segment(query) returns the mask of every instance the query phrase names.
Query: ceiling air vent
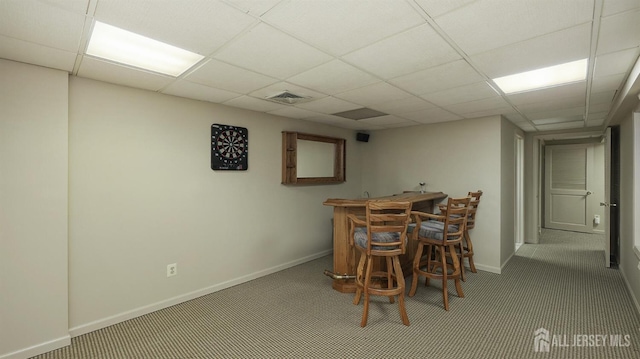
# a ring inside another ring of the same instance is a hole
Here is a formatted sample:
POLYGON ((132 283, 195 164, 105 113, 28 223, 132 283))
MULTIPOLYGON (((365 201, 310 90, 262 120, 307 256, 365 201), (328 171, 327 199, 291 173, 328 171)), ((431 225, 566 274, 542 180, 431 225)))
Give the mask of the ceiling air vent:
POLYGON ((360 108, 356 109, 337 113, 332 114, 332 115, 354 120, 358 120, 377 117, 383 116, 387 116, 388 114, 368 108, 360 108))
POLYGON ((266 97, 267 100, 283 104, 291 105, 309 101, 313 98, 299 95, 290 92, 286 90, 273 96, 266 97))

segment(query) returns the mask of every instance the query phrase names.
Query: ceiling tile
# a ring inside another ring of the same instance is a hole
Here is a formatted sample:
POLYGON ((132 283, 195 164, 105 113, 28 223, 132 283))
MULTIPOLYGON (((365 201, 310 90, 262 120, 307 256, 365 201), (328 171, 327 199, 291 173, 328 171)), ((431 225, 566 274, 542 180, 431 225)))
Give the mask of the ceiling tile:
POLYGON ((73 70, 75 62, 77 56, 75 52, 71 52, 16 39, 11 38, 0 35, 0 58, 8 59, 12 60, 70 72, 73 70))
POLYGON ((539 131, 561 130, 570 129, 581 128, 585 125, 584 121, 576 121, 574 122, 568 122, 552 124, 544 125, 539 125, 535 127, 537 127, 539 131))
POLYGON ((421 97, 438 106, 448 106, 450 105, 489 98, 496 98, 500 96, 484 81, 446 90, 422 95, 421 97))
POLYGON ((589 113, 588 116, 588 122, 592 122, 591 121, 595 122, 599 121, 603 121, 607 118, 608 112, 604 112, 589 113))
POLYGON ((516 123, 523 122, 527 122, 527 118, 526 120, 521 114, 515 112, 511 112, 513 113, 504 114, 505 118, 506 118, 510 121, 516 123))
POLYGON ((567 118, 571 118, 575 116, 580 116, 581 119, 584 114, 585 110, 585 106, 579 106, 575 107, 568 108, 550 109, 545 109, 541 111, 526 111, 524 112, 527 117, 534 122, 539 120, 560 118, 558 119, 567 118))
POLYGON ((26 41, 54 48, 76 53, 80 44, 80 39, 86 19, 83 14, 67 11, 59 7, 33 1, 0 1, 0 34, 12 38, 26 41))
POLYGON ((615 95, 616 91, 614 90, 607 90, 609 91, 593 92, 593 90, 590 99, 590 104, 594 105, 597 104, 606 104, 607 106, 611 104, 615 95))
POLYGON ((227 0, 184 2, 148 0, 125 1, 93 0, 0 0, 0 58, 72 72, 77 63, 79 76, 263 112, 275 112, 297 118, 311 115, 319 121, 354 130, 377 129, 500 114, 529 131, 536 130, 528 120, 536 120, 544 127, 554 121, 572 121, 586 115, 592 124, 607 118, 615 91, 621 88, 626 76, 640 54, 640 0, 603 0, 603 6, 594 76, 587 91, 586 82, 506 96, 507 104, 492 89, 487 79, 586 57, 589 53, 594 0, 558 1, 469 0, 333 0, 311 1, 279 0, 227 0), (208 59, 178 79, 103 61, 81 54, 92 21, 101 21, 206 55, 208 59), (373 125, 335 118, 329 114, 359 108, 367 107, 407 121, 377 119, 373 125), (263 98, 285 90, 312 97, 311 101, 289 106, 267 101, 263 98))
POLYGON ((416 122, 423 123, 434 123, 455 120, 463 119, 463 117, 452 113, 440 108, 435 107, 430 109, 418 111, 402 114, 402 117, 416 122))
POLYGON ((604 123, 604 119, 599 119, 597 120, 588 120, 587 122, 587 126, 590 127, 595 127, 602 126, 604 123))
POLYGON ((508 95, 507 97, 513 104, 518 105, 533 103, 558 101, 559 99, 571 97, 582 97, 584 103, 584 97, 586 93, 586 81, 580 81, 582 82, 559 86, 538 90, 519 93, 508 95))
POLYGON ((158 40, 188 50, 204 55, 208 55, 249 27, 256 19, 220 1, 190 1, 187 6, 183 1, 169 1, 138 0, 134 1, 100 1, 96 9, 95 16, 96 20, 158 40))
POLYGON ((479 0, 434 19, 437 23, 467 54, 472 55, 574 26, 591 21, 593 12, 593 5, 591 1, 500 1, 498 5, 495 0, 479 0))
POLYGON ((420 26, 390 37, 342 57, 344 60, 356 66, 360 67, 385 79, 396 77, 456 60, 462 57, 427 24, 420 26))
POLYGON ((359 105, 333 97, 326 97, 320 99, 295 105, 297 107, 325 114, 331 114, 346 111, 357 109, 363 107, 359 105))
POLYGON ((582 115, 573 115, 575 116, 560 117, 537 119, 536 119, 532 121, 535 125, 544 125, 560 123, 569 122, 582 121, 582 115))
POLYGON ((248 96, 241 96, 227 101, 226 100, 223 104, 235 107, 247 109, 256 111, 265 112, 272 111, 286 107, 287 106, 268 101, 248 96))
POLYGON ((330 56, 292 37, 265 24, 260 24, 255 27, 220 50, 214 57, 229 63, 269 76, 284 79, 305 71, 331 60, 330 56))
POLYGON ((640 46, 640 9, 638 10, 626 12, 603 18, 601 21, 597 52, 598 55, 640 46))
POLYGON ((411 97, 411 94, 401 90, 385 82, 380 82, 375 84, 338 94, 334 96, 341 99, 366 106, 405 99, 411 97))
POLYGON ((217 103, 221 103, 240 96, 240 94, 219 89, 183 80, 179 80, 170 85, 162 91, 163 93, 182 97, 217 103))
POLYGON ((333 94, 343 92, 375 83, 381 80, 369 74, 339 60, 334 60, 289 78, 287 81, 296 84, 329 94, 333 94))
POLYGON ((272 111, 267 112, 274 115, 287 117, 292 118, 302 119, 312 117, 318 115, 318 113, 311 111, 291 106, 285 106, 285 107, 272 111))
POLYGON ((274 78, 266 76, 218 61, 218 60, 211 59, 197 69, 184 77, 189 81, 238 93, 246 94, 279 81, 274 78))
POLYGON ((479 82, 484 80, 465 60, 459 60, 442 65, 424 70, 411 74, 395 78, 389 81, 397 86, 417 95, 422 95, 445 90, 465 85, 479 82))
POLYGON ((84 15, 86 14, 89 6, 89 0, 37 0, 40 2, 69 11, 84 15))
POLYGON ((384 125, 403 124, 410 123, 415 124, 415 122, 411 121, 409 121, 405 119, 390 115, 386 115, 388 116, 382 116, 373 118, 358 120, 358 122, 366 123, 376 125, 384 125))
POLYGON ((77 74, 78 76, 131 87, 145 89, 153 91, 157 91, 163 88, 172 82, 174 78, 154 73, 139 70, 119 65, 85 56, 82 61, 77 74))
POLYGON ((518 108, 522 114, 531 120, 536 119, 558 117, 581 114, 585 112, 585 105, 579 103, 567 104, 557 103, 552 105, 548 105, 544 103, 536 103, 534 104, 530 104, 519 106, 518 108))
POLYGON ((255 16, 260 17, 272 8, 282 0, 226 0, 226 2, 235 7, 239 9, 243 12, 255 16))
POLYGON ((609 53, 597 56, 595 66, 594 77, 599 77, 617 74, 626 74, 630 68, 630 64, 634 63, 640 53, 640 48, 636 47, 630 49, 609 53))
POLYGON ((372 104, 368 106, 373 109, 387 113, 392 114, 401 114, 409 112, 413 112, 417 111, 424 110, 435 107, 435 105, 424 100, 418 97, 413 97, 412 97, 390 102, 386 102, 378 104, 372 104))
POLYGON ((408 4, 402 1, 373 0, 361 1, 326 0, 324 1, 287 1, 280 4, 265 14, 262 19, 278 28, 297 37, 302 40, 334 55, 342 55, 417 25, 424 23, 424 19, 408 4))
POLYGON ((536 130, 536 128, 531 125, 527 122, 520 122, 515 124, 521 129, 526 132, 535 132, 536 130))
POLYGON ((423 9, 432 17, 436 17, 475 1, 476 0, 449 0, 445 1, 439 0, 416 0, 416 3, 423 9))
POLYGON ((318 115, 303 119, 304 121, 308 121, 321 123, 339 127, 348 129, 359 130, 367 131, 372 130, 384 129, 385 127, 359 121, 347 119, 335 116, 325 115, 318 115))
POLYGON ((471 56, 473 63, 490 78, 495 78, 545 67, 556 65, 590 57, 591 24, 587 23, 555 32, 471 56))
POLYGON ((401 128, 415 126, 417 126, 421 124, 413 121, 406 121, 404 122, 392 123, 384 125, 384 129, 401 128))
POLYGON ((335 123, 335 125, 344 128, 356 130, 366 131, 370 131, 384 129, 386 126, 379 125, 358 121, 345 119, 344 121, 340 121, 335 123))
POLYGON ((508 106, 503 107, 489 108, 488 109, 469 112, 462 114, 463 117, 468 119, 475 118, 479 118, 491 116, 502 115, 513 112, 513 108, 508 106))
POLYGON ((593 79, 591 91, 594 92, 598 92, 610 90, 617 90, 625 78, 626 74, 618 74, 616 75, 597 77, 593 79))
POLYGON ((616 0, 612 1, 610 0, 608 1, 604 1, 603 4, 602 16, 604 17, 608 16, 622 12, 631 10, 640 9, 640 2, 637 0, 616 0))
MULTIPOLYGON (((480 112, 485 111, 493 112, 490 110, 510 108, 509 104, 504 100, 500 97, 496 96, 496 97, 489 98, 451 105, 443 107, 448 111, 462 116, 465 116, 467 114, 480 112)), ((495 113, 499 114, 500 112, 495 113)))

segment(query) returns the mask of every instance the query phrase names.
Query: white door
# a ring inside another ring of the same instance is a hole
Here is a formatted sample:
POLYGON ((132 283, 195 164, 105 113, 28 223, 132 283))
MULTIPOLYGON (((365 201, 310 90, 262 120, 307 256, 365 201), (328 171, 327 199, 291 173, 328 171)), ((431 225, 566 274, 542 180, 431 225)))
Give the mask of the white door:
POLYGON ((591 233, 590 212, 588 196, 591 194, 588 181, 591 176, 593 157, 593 148, 586 144, 577 144, 575 145, 551 145, 545 147, 545 228, 584 232, 591 233))
POLYGON ((605 206, 605 210, 603 212, 603 216, 605 236, 604 242, 605 267, 610 267, 610 246, 611 242, 610 219, 610 210, 609 212, 611 189, 610 191, 611 183, 611 129, 607 127, 605 135, 605 179, 604 202, 600 203, 601 206, 605 206))

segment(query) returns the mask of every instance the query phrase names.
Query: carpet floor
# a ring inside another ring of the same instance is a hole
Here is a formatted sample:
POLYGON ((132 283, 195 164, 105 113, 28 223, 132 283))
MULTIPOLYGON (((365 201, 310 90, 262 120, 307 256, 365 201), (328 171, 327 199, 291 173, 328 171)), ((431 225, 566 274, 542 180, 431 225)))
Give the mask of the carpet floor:
POLYGON ((499 275, 487 272, 469 273, 463 285, 466 298, 458 298, 450 285, 450 312, 443 310, 440 284, 433 282, 430 287, 420 286, 415 296, 405 300, 411 326, 402 325, 396 304, 390 304, 385 297, 372 297, 368 324, 364 329, 359 326, 363 306, 352 305, 353 294, 343 294, 331 289, 331 279, 323 275, 323 269, 332 269, 332 257, 328 256, 227 289, 74 338, 70 346, 35 357, 39 359, 112 358, 150 359, 225 358, 577 358, 640 358, 640 319, 619 270, 604 268, 603 236, 544 229, 540 244, 524 244, 511 259, 499 275), (534 337, 538 329, 544 332, 534 337))

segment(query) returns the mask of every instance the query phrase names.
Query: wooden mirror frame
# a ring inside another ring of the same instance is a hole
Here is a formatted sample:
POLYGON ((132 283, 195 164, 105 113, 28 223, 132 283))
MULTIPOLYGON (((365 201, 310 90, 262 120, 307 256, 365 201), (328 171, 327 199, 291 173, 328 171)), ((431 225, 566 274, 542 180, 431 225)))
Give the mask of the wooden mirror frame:
POLYGON ((289 185, 317 184, 338 183, 344 182, 346 179, 345 161, 346 162, 345 139, 295 132, 282 131, 282 184, 289 185), (317 141, 334 144, 333 177, 298 177, 297 174, 297 154, 297 140, 317 141))

